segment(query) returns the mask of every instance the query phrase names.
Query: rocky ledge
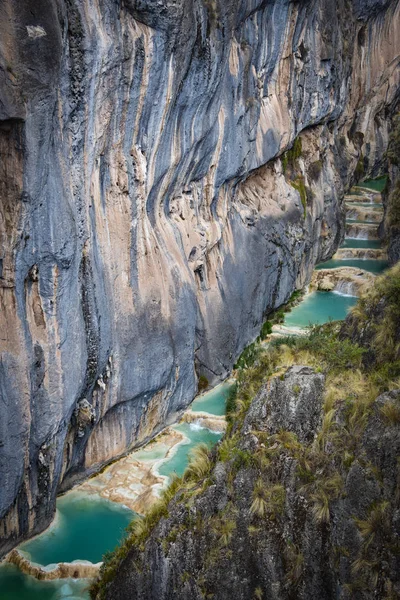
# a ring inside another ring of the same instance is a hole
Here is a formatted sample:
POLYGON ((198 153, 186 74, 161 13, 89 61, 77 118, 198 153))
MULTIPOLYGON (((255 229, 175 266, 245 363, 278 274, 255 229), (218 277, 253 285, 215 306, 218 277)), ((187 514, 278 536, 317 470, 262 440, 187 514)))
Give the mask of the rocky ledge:
POLYGON ((101 563, 94 564, 87 561, 76 561, 69 563, 58 563, 45 568, 32 562, 17 550, 12 550, 5 558, 6 562, 16 565, 20 571, 39 580, 47 580, 66 579, 70 578, 77 579, 91 579, 97 576, 101 565, 101 563))
POLYGON ((310 289, 314 289, 329 292, 334 291, 353 296, 359 296, 367 289, 371 286, 375 276, 367 271, 353 267, 339 267, 334 269, 322 269, 314 271, 310 286, 310 289))
POLYGON ((359 259, 382 260, 387 260, 388 256, 386 250, 382 249, 355 248, 340 248, 333 257, 334 260, 353 259, 351 258, 359 259))

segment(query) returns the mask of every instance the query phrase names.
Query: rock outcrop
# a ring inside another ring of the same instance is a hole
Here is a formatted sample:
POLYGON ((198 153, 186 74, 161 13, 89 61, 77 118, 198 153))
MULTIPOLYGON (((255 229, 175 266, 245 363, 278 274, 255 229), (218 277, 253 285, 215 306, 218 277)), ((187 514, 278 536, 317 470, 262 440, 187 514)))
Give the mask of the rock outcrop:
POLYGON ((225 377, 242 348, 256 336, 265 312, 285 302, 294 289, 308 282, 315 262, 332 255, 343 237, 342 198, 360 161, 365 175, 378 173, 388 137, 388 122, 399 94, 399 3, 394 0, 312 1, 265 0, 100 0, 97 4, 84 0, 4 0, 0 7, 0 352, 1 419, 0 424, 0 554, 47 526, 54 513, 56 495, 103 464, 153 436, 187 406, 197 390, 196 372, 213 381, 225 377))
POLYGON ((158 523, 143 541, 132 546, 112 577, 103 579, 102 586, 93 589, 92 597, 110 600, 200 600, 204 598, 281 600, 318 598, 337 600, 395 598, 400 592, 398 545, 400 532, 397 501, 399 490, 397 457, 400 450, 400 434, 397 422, 400 406, 400 391, 382 394, 373 403, 355 408, 349 400, 337 398, 333 408, 327 408, 329 394, 324 394, 326 376, 300 364, 265 383, 249 408, 239 433, 234 434, 235 446, 225 443, 232 453, 223 461, 222 447, 206 480, 179 490, 158 523), (397 411, 397 418, 389 418, 397 411))
POLYGON ((391 265, 396 264, 400 259, 400 113, 392 120, 391 134, 387 153, 389 177, 383 195, 383 200, 385 215, 384 220, 380 228, 380 234, 387 245, 388 249, 388 260, 391 265))
POLYGON ((48 568, 43 567, 32 562, 15 549, 8 554, 6 559, 8 563, 16 565, 20 571, 39 580, 47 580, 66 579, 70 578, 77 579, 87 579, 97 577, 101 563, 94 564, 87 561, 76 561, 69 563, 58 563, 48 568))
POLYGON ((332 269, 320 269, 314 271, 310 285, 311 289, 329 292, 330 291, 335 291, 342 294, 353 296, 360 296, 362 292, 370 288, 373 283, 375 277, 372 273, 353 267, 340 267, 332 269))

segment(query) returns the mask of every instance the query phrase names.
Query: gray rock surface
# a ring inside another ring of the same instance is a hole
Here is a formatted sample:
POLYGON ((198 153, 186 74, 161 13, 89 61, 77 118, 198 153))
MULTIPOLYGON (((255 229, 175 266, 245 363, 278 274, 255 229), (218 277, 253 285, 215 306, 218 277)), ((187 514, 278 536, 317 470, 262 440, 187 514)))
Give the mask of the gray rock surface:
POLYGON ((331 256, 343 237, 342 198, 361 156, 367 173, 378 171, 387 141, 387 122, 397 98, 399 4, 394 1, 353 2, 264 0, 99 0, 3 0, 0 5, 0 392, 0 554, 47 526, 54 512, 56 493, 149 438, 191 402, 197 387, 196 371, 214 382, 226 376, 243 347, 256 336, 267 311, 285 302, 296 287, 308 282, 315 261, 331 256), (279 157, 301 135, 302 155, 285 170, 279 157))
POLYGON ((301 443, 310 443, 314 439, 315 434, 321 423, 321 397, 324 386, 324 377, 321 373, 316 375, 311 368, 303 366, 294 366, 285 373, 283 380, 273 379, 267 382, 252 403, 244 422, 243 433, 247 434, 254 430, 266 432, 270 435, 276 434, 283 430, 295 433, 301 443))
MULTIPOLYGON (((328 442, 320 454, 317 449, 324 437, 319 437, 312 450, 304 453, 287 434, 296 431, 306 440, 305 448, 320 432, 323 413, 324 377, 307 367, 296 367, 288 370, 283 380, 276 378, 263 388, 250 407, 237 446, 239 452, 247 451, 246 461, 235 467, 237 458, 216 465, 207 479, 208 485, 200 485, 184 497, 179 491, 168 507, 168 515, 161 518, 142 546, 133 545, 108 584, 104 584, 100 598, 110 600, 187 600, 213 597, 219 600, 262 598, 266 600, 307 600, 314 598, 329 600, 371 600, 375 598, 397 597, 400 590, 398 544, 400 529, 398 505, 398 456, 400 449, 400 432, 397 423, 388 421, 382 411, 387 406, 400 406, 400 391, 392 392, 377 397, 360 438, 354 432, 344 448, 328 442), (254 494, 261 479, 265 501, 272 501, 268 490, 275 491, 282 498, 272 511, 260 516, 252 510, 254 494), (288 403, 297 409, 297 419, 284 422, 276 407, 280 400, 285 407, 288 403), (278 430, 280 435, 268 439, 262 436, 278 430), (247 431, 250 425, 258 428, 254 432, 247 431), (346 450, 350 458, 343 458, 346 450)), ((338 440, 344 432, 339 410, 334 419, 338 440)))

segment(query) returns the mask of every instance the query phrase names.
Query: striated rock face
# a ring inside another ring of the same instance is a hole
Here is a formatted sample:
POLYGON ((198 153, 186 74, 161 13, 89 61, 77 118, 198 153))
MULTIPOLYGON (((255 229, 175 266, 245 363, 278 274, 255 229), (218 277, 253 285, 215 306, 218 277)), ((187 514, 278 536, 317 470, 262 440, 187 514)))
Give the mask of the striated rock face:
POLYGON ((315 261, 331 256, 343 236, 342 196, 360 159, 366 173, 378 173, 388 136, 387 121, 397 100, 399 77, 399 3, 393 0, 341 1, 231 0, 101 0, 95 3, 84 0, 4 0, 0 7, 0 351, 0 392, 2 401, 0 428, 0 554, 50 523, 57 492, 153 435, 189 403, 197 389, 196 370, 212 381, 225 377, 243 346, 256 335, 265 312, 283 303, 294 289, 308 281, 315 261), (300 136, 296 152, 278 158, 300 136))

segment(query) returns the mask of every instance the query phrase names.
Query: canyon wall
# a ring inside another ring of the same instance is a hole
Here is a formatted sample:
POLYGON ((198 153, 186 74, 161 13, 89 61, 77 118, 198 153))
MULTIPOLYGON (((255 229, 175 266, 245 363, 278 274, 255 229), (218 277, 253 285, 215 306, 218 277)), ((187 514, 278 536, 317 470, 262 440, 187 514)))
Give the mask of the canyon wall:
POLYGON ((379 174, 388 137, 388 124, 399 96, 399 2, 392 0, 347 1, 223 0, 5 0, 0 5, 0 398, 0 554, 47 526, 54 512, 56 494, 106 462, 151 437, 192 401, 200 373, 212 383, 226 376, 243 347, 256 336, 266 313, 286 301, 295 288, 308 282, 315 262, 331 256, 343 237, 342 195, 352 182, 356 166, 365 174, 379 174))
POLYGON ((396 264, 400 259, 400 114, 396 114, 391 122, 388 149, 386 154, 388 162, 388 176, 385 188, 382 195, 384 208, 384 217, 383 221, 380 225, 379 234, 383 242, 387 247, 388 260, 390 265, 396 264))

